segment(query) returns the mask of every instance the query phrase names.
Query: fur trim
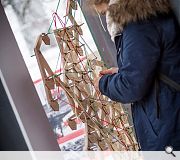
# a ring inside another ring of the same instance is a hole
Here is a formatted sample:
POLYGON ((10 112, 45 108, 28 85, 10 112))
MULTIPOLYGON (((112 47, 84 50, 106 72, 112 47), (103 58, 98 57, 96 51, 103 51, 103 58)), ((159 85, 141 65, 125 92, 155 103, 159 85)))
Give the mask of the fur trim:
POLYGON ((114 43, 114 40, 115 36, 119 33, 121 33, 122 29, 120 25, 117 23, 113 22, 112 18, 110 16, 108 11, 106 14, 106 18, 107 28, 109 33, 111 37, 111 39, 114 43))
MULTIPOLYGON (((112 16, 111 18, 110 13, 108 10, 106 13, 106 18, 107 28, 109 33, 111 37, 111 39, 114 43, 114 39, 117 34, 122 31, 122 30, 121 26, 117 23, 113 21, 112 16)), ((110 0, 109 5, 112 5, 118 3, 119 0, 110 0)))
POLYGON ((140 20, 144 20, 150 18, 151 16, 155 16, 158 14, 168 14, 171 9, 170 5, 169 0, 110 0, 114 2, 112 3, 111 1, 109 4, 109 8, 107 14, 110 14, 107 16, 111 17, 111 22, 115 23, 119 28, 122 31, 124 27, 125 26, 129 23, 131 22, 135 22, 140 20))

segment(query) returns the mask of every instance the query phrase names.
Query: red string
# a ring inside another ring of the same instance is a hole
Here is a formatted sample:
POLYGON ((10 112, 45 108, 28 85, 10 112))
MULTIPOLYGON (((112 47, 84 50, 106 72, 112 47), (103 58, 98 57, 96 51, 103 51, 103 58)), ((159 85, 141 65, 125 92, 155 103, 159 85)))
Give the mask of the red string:
POLYGON ((56 30, 57 29, 56 18, 57 17, 53 16, 53 20, 55 25, 56 30))
MULTIPOLYGON (((61 19, 57 13, 57 12, 54 12, 52 15, 54 20, 54 17, 57 17, 62 27, 65 28, 66 27, 66 24, 61 19)), ((56 26, 56 21, 54 21, 56 26)), ((55 19, 56 20, 56 18, 55 19)), ((57 26, 56 27, 57 27, 57 26)), ((57 28, 56 28, 57 29, 57 28)))

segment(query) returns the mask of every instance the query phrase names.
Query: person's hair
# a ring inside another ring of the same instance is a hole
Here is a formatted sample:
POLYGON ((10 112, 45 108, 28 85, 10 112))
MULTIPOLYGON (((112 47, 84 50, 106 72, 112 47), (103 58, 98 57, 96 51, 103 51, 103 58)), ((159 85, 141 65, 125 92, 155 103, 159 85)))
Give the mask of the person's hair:
POLYGON ((95 5, 99 5, 105 3, 109 4, 108 3, 111 1, 109 0, 89 0, 89 3, 95 5))

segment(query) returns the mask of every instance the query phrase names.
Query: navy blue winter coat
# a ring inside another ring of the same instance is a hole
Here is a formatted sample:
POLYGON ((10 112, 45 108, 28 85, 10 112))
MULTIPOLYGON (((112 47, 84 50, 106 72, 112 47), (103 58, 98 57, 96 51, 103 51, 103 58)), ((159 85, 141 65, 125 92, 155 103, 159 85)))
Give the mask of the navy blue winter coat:
POLYGON ((118 74, 106 75, 101 78, 99 82, 99 88, 102 93, 115 101, 123 103, 132 103, 132 112, 135 129, 138 141, 140 144, 142 150, 151 151, 164 150, 166 146, 173 146, 174 150, 180 150, 180 93, 163 82, 158 80, 158 93, 156 85, 159 73, 163 73, 176 82, 180 84, 180 28, 172 13, 170 15, 153 17, 147 20, 129 23, 124 29, 122 35, 117 36, 115 40, 118 53, 117 58, 119 70, 118 74), (157 105, 159 105, 159 112, 157 106, 157 105))

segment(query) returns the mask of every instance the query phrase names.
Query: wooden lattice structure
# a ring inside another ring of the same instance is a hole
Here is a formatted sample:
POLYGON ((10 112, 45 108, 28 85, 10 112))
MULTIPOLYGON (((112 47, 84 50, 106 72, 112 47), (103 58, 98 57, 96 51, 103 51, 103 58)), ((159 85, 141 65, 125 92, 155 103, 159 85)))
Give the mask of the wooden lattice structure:
POLYGON ((68 123, 72 130, 76 130, 76 123, 75 121, 78 117, 84 123, 86 124, 86 145, 85 150, 95 150, 95 148, 99 150, 110 150, 115 151, 134 150, 138 149, 133 131, 133 127, 129 125, 128 118, 128 113, 124 111, 123 106, 119 103, 112 101, 95 90, 94 83, 93 79, 99 75, 98 71, 105 69, 103 62, 97 60, 97 57, 93 53, 90 55, 86 53, 85 49, 86 45, 79 42, 79 38, 84 34, 81 28, 81 24, 77 24, 72 14, 72 10, 77 10, 77 3, 73 0, 69 0, 68 11, 69 14, 67 16, 71 20, 72 26, 68 27, 63 27, 60 29, 53 30, 60 49, 60 53, 63 60, 63 79, 61 74, 59 75, 54 74, 40 50, 43 41, 46 45, 50 45, 50 40, 47 34, 41 34, 38 38, 35 48, 35 53, 41 73, 48 101, 51 107, 56 111, 59 109, 58 99, 55 99, 52 94, 52 90, 54 90, 56 86, 61 87, 65 92, 69 103, 72 108, 74 115, 68 119, 68 123))

